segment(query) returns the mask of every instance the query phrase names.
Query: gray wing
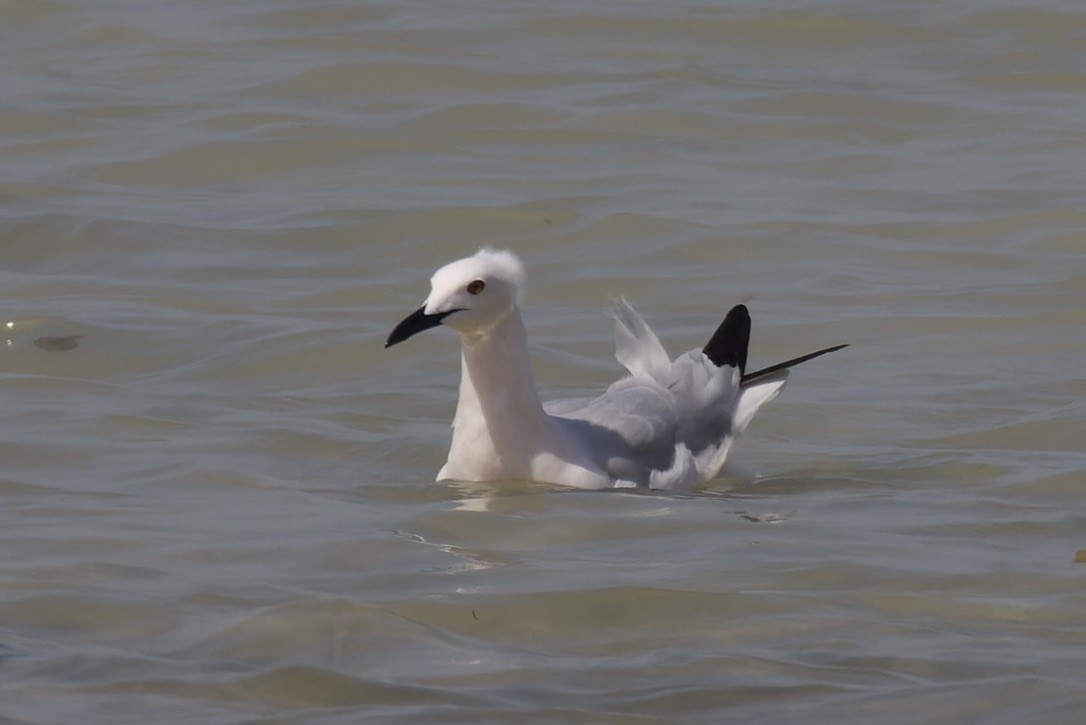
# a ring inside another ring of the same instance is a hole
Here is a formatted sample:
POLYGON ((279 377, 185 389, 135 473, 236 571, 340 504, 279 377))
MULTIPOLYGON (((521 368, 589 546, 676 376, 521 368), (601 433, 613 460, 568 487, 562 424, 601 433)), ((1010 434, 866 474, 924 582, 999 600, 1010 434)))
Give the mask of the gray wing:
POLYGON ((679 488, 715 477, 723 465, 735 435, 744 429, 756 411, 780 391, 788 371, 777 372, 775 367, 760 372, 772 373, 767 379, 743 385, 742 371, 734 364, 717 365, 701 350, 691 350, 671 362, 658 339, 637 312, 622 298, 616 309, 616 358, 630 373, 596 398, 558 400, 543 406, 555 422, 567 430, 572 440, 580 442, 585 453, 618 482, 631 482, 656 488, 679 488))
POLYGON ((651 471, 669 467, 674 454, 680 414, 675 395, 669 390, 652 381, 627 376, 613 384, 600 397, 553 401, 544 406, 545 410, 576 439, 585 442, 587 453, 596 459, 597 464, 615 478, 647 485, 651 471))

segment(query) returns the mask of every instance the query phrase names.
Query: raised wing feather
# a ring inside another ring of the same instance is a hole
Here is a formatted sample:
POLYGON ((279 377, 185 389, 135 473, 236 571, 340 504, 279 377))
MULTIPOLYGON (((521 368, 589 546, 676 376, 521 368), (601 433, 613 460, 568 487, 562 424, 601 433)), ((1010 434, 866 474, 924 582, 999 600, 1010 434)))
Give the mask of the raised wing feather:
POLYGON ((660 380, 670 366, 670 358, 655 334, 644 320, 624 298, 618 298, 614 314, 616 321, 616 358, 633 376, 660 380))

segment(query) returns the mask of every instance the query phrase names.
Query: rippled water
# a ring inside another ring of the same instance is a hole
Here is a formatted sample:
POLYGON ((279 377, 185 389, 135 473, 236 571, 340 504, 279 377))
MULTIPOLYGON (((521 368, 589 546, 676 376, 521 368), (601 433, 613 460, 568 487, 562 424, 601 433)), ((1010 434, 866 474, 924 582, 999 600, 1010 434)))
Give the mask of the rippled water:
POLYGON ((473 722, 1079 722, 1086 704, 1086 567, 1074 558, 1085 547, 1086 99, 1086 10, 1077 2, 577 3, 83 0, 9 0, 0 4, 0 341, 0 722, 473 722), (676 352, 701 344, 730 305, 745 300, 754 314, 753 366, 842 341, 853 347, 798 369, 784 395, 760 414, 737 448, 738 472, 690 496, 574 492, 523 482, 482 485, 436 484, 455 400, 458 358, 453 334, 439 330, 384 352, 383 337, 425 294, 431 269, 487 243, 516 249, 529 265, 528 323, 543 397, 588 393, 614 378, 609 300, 626 294, 676 352))

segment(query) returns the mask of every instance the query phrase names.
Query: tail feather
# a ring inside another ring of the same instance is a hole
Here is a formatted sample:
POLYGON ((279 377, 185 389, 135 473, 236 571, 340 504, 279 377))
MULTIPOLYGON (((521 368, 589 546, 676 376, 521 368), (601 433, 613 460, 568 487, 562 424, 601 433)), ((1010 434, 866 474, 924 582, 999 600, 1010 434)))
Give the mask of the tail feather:
POLYGON ((747 357, 751 327, 751 320, 747 308, 741 304, 732 308, 704 347, 703 352, 717 367, 730 366, 737 368, 741 375, 741 383, 746 386, 767 378, 775 373, 848 346, 843 344, 827 348, 779 363, 750 373, 746 372, 747 357))
POLYGON ((786 370, 796 365, 835 351, 848 347, 847 343, 834 346, 803 355, 750 373, 744 374, 741 380, 741 384, 745 387, 764 379, 779 371, 786 370))

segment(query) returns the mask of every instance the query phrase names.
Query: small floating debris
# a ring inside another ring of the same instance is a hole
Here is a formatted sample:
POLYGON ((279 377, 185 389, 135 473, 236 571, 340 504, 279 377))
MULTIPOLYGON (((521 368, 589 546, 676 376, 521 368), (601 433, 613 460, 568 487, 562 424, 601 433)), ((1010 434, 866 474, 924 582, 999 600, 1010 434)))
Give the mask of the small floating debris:
POLYGON ((759 514, 751 514, 744 511, 737 512, 740 519, 756 523, 765 523, 774 524, 783 522, 789 520, 795 514, 795 510, 779 514, 775 513, 759 514))
POLYGON ((78 339, 85 336, 81 335, 73 336, 45 336, 34 339, 34 345, 40 349, 51 352, 72 350, 78 347, 78 339))
POLYGON ((1086 549, 1081 549, 1075 552, 1075 563, 1086 563, 1086 549))

